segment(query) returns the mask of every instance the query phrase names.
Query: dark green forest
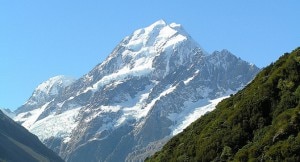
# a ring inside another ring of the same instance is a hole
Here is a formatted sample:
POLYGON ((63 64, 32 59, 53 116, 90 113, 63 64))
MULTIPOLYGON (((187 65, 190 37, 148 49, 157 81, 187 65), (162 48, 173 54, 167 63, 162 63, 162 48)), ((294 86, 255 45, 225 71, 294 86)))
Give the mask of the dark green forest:
POLYGON ((163 148, 163 149, 147 160, 148 162, 161 161, 176 161, 180 162, 189 161, 282 161, 300 161, 300 85, 300 48, 299 48, 290 53, 286 53, 282 56, 274 63, 263 69, 249 85, 234 95, 224 100, 218 104, 215 110, 203 116, 192 124, 181 133, 170 140, 163 148))

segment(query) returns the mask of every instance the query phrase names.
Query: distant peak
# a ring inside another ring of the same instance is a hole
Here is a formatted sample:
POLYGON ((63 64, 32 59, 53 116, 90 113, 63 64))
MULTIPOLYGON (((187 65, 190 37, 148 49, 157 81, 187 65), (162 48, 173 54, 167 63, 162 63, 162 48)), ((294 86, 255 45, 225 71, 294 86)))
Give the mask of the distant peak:
POLYGON ((41 82, 41 86, 43 84, 52 84, 57 82, 70 81, 74 81, 75 79, 74 78, 63 75, 57 75, 59 76, 55 76, 50 78, 46 81, 45 80, 42 84, 41 82))
POLYGON ((170 27, 175 28, 181 28, 182 26, 183 25, 179 24, 173 22, 173 23, 170 24, 170 27))
MULTIPOLYGON (((188 42, 192 44, 196 48, 201 48, 184 29, 180 24, 175 23, 167 24, 163 19, 157 21, 146 27, 138 29, 139 30, 134 31, 132 35, 126 37, 122 43, 122 45, 127 51, 122 54, 123 57, 129 55, 132 57, 140 58, 144 56, 145 51, 151 51, 150 55, 157 56, 156 52, 159 51, 174 50, 180 44, 184 42, 188 42)), ((148 55, 149 57, 149 52, 148 55)))
POLYGON ((190 37, 189 35, 184 29, 181 24, 174 23, 168 24, 162 19, 159 20, 146 27, 136 30, 133 34, 134 39, 147 39, 151 37, 153 38, 154 37, 160 36, 169 38, 175 35, 175 34, 179 34, 185 37, 190 37))
POLYGON ((152 24, 152 25, 156 26, 154 25, 162 25, 166 26, 167 24, 165 20, 161 19, 157 21, 152 24))
POLYGON ((157 30, 158 28, 158 30, 163 28, 168 25, 167 24, 164 20, 160 19, 162 20, 159 20, 148 26, 149 27, 144 28, 145 31, 150 31, 157 30))
POLYGON ((168 28, 175 31, 179 32, 184 35, 188 35, 187 31, 186 33, 185 31, 181 24, 178 24, 174 22, 170 24, 166 23, 166 21, 162 19, 159 20, 146 27, 142 29, 137 30, 138 32, 143 31, 143 32, 145 31, 147 32, 156 30, 160 30, 164 28, 168 28))
POLYGON ((56 81, 61 80, 76 80, 73 78, 68 76, 62 75, 57 75, 59 76, 55 76, 49 79, 50 80, 56 81))
POLYGON ((40 84, 36 89, 36 91, 43 91, 49 93, 50 89, 55 85, 59 85, 63 87, 65 87, 73 83, 76 80, 73 78, 62 75, 57 75, 59 76, 55 76, 40 84))

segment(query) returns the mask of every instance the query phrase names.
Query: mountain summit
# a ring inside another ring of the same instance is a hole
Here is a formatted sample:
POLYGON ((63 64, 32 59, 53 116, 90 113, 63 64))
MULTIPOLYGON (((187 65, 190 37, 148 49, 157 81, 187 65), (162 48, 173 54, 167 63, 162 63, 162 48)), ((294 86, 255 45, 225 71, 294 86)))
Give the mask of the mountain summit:
POLYGON ((197 43, 186 33, 180 25, 173 23, 171 25, 167 25, 163 20, 159 20, 148 27, 136 30, 132 35, 128 36, 124 39, 119 44, 105 61, 93 69, 92 71, 82 78, 86 83, 87 81, 94 86, 88 88, 84 91, 92 90, 110 83, 114 80, 121 80, 128 76, 133 76, 140 77, 145 76, 150 77, 155 80, 163 79, 167 74, 172 72, 181 65, 191 63, 195 57, 201 57, 204 53, 197 43))
POLYGON ((18 114, 24 112, 29 111, 41 106, 47 102, 49 102, 55 98, 62 92, 64 88, 72 84, 75 80, 75 79, 61 75, 60 76, 56 76, 51 78, 44 82, 39 85, 38 86, 34 91, 32 95, 24 105, 23 105, 14 112, 18 114))
POLYGON ((161 20, 149 26, 135 31, 131 35, 124 38, 115 48, 105 61, 98 65, 88 73, 65 88, 54 98, 43 103, 35 108, 31 107, 30 111, 19 113, 15 119, 21 122, 31 121, 32 124, 26 127, 35 134, 49 147, 60 154, 67 161, 139 161, 154 153, 171 137, 177 134, 199 117, 209 111, 213 110, 215 105, 222 99, 246 85, 256 74, 260 69, 238 58, 226 50, 209 54, 205 52, 179 24, 168 24, 161 20))

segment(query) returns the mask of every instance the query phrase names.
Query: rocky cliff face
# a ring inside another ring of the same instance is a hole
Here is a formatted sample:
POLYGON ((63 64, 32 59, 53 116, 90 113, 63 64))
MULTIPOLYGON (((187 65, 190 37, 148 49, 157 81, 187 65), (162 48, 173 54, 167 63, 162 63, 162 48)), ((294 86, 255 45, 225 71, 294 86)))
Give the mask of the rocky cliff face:
POLYGON ((68 161, 137 161, 142 160, 161 146, 170 137, 179 133, 192 122, 205 113, 214 109, 215 105, 223 98, 235 92, 247 84, 256 74, 260 69, 236 57, 226 50, 209 54, 202 49, 184 30, 180 24, 167 24, 161 20, 145 28, 137 30, 131 35, 122 40, 104 62, 98 65, 88 73, 62 90, 52 99, 30 108, 27 112, 19 113, 15 119, 20 121, 28 113, 35 114, 36 118, 26 118, 25 121, 33 121, 27 128, 38 136, 51 148, 57 152, 68 161))

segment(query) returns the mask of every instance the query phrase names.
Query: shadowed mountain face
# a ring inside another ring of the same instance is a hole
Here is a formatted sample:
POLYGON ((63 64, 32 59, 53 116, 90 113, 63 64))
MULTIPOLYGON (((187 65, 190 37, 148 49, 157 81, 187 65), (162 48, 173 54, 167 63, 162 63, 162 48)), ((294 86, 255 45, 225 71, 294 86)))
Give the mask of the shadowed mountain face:
POLYGON ((42 161, 49 162, 63 162, 63 160, 51 150, 42 144, 37 137, 29 132, 24 128, 5 115, 1 110, 0 113, 0 161, 5 161, 9 162, 9 161, 36 162, 42 161))
POLYGON ((252 80, 259 70, 256 66, 242 60, 238 58, 226 50, 209 54, 202 49, 184 30, 182 26, 174 23, 168 24, 161 20, 149 26, 135 31, 132 35, 125 37, 116 47, 104 62, 98 65, 88 73, 79 79, 69 84, 55 84, 58 80, 47 81, 37 88, 41 93, 34 92, 34 96, 16 111, 17 115, 14 119, 34 133, 50 148, 61 155, 67 161, 137 161, 142 160, 157 150, 171 137, 179 133, 191 123, 205 113, 213 110, 215 105, 223 98, 235 92, 252 80), (58 87, 52 85, 68 85, 55 88, 57 93, 47 94, 50 90, 44 90, 45 87, 58 87), (38 96, 43 96, 40 100, 38 96))
POLYGON ((220 102, 215 110, 197 120, 184 131, 173 138, 158 152, 151 158, 147 161, 246 161, 300 161, 300 65, 300 47, 290 54, 286 53, 276 62, 267 67, 259 73, 255 79, 245 88, 233 96, 220 102))

